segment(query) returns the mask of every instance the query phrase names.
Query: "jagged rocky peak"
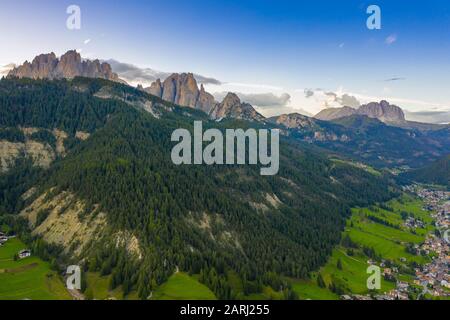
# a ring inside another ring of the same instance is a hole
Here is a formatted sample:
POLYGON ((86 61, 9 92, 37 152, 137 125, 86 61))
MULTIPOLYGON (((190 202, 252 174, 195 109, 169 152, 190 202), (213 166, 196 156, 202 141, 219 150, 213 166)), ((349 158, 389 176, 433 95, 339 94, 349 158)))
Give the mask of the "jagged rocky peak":
POLYGON ((213 96, 205 91, 203 85, 199 88, 196 79, 192 73, 174 73, 167 78, 162 84, 160 78, 151 84, 151 86, 145 90, 151 94, 178 105, 199 109, 209 113, 216 103, 213 96))
POLYGON ((212 119, 233 118, 247 120, 251 120, 262 121, 266 119, 254 109, 250 104, 246 103, 242 103, 239 97, 234 93, 229 92, 225 97, 221 103, 217 104, 211 111, 210 116, 212 119))
POLYGON ((225 97, 222 102, 218 104, 211 110, 210 117, 214 119, 218 119, 230 116, 236 109, 240 108, 241 104, 241 102, 238 96, 234 93, 229 92, 225 97))
POLYGON ((53 73, 56 68, 58 61, 56 56, 53 52, 48 54, 42 54, 35 57, 31 63, 27 61, 22 65, 14 68, 9 72, 8 76, 13 76, 21 78, 26 77, 35 79, 40 78, 47 78, 50 74, 53 78, 53 73))
POLYGON ((80 54, 74 50, 70 50, 63 55, 58 59, 54 53, 37 55, 30 64, 27 60, 23 65, 18 66, 9 72, 8 77, 28 78, 37 79, 50 79, 73 78, 77 76, 81 76, 93 78, 101 78, 114 81, 120 81, 117 74, 113 73, 111 66, 107 63, 102 63, 98 60, 91 61, 87 60, 83 61, 80 54))
POLYGON ((214 96, 207 92, 204 88, 203 84, 201 84, 200 92, 198 98, 197 104, 197 108, 207 113, 209 113, 215 105, 216 103, 214 96))
POLYGON ((222 102, 223 106, 226 108, 227 108, 239 105, 241 104, 241 101, 237 94, 230 92, 225 96, 225 97, 222 102))
POLYGON ((156 96, 162 98, 162 86, 161 81, 162 80, 158 79, 156 81, 152 83, 150 87, 149 87, 144 90, 151 94, 156 96))

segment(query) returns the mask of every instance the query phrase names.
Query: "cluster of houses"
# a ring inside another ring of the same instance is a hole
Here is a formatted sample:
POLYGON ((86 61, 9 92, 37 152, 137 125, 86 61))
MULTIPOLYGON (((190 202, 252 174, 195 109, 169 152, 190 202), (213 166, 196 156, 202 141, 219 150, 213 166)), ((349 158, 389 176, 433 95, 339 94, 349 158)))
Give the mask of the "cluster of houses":
POLYGON ((446 231, 450 229, 450 192, 442 191, 422 190, 418 192, 419 196, 425 200, 428 206, 433 212, 432 217, 434 218, 436 228, 441 231, 441 236, 430 235, 420 249, 428 253, 433 253, 434 257, 431 263, 426 265, 421 270, 416 268, 416 277, 415 284, 419 285, 425 288, 428 293, 434 296, 450 296, 450 244, 449 239, 445 237, 446 231))
MULTIPOLYGON (((425 203, 423 209, 432 212, 431 216, 433 217, 436 228, 441 231, 441 237, 431 233, 423 244, 413 246, 418 252, 422 252, 433 257, 431 262, 415 269, 415 278, 412 284, 406 282, 400 281, 396 281, 396 288, 384 294, 372 296, 366 295, 341 296, 345 300, 409 300, 413 284, 417 287, 422 288, 421 296, 426 294, 436 297, 450 297, 450 239, 447 238, 450 236, 450 227, 450 192, 423 189, 418 186, 414 185, 406 187, 406 191, 413 192, 423 199, 425 203)), ((383 275, 385 279, 394 279, 399 270, 394 266, 388 265, 383 260, 379 267, 383 268, 383 275)), ((414 228, 420 228, 422 221, 409 217, 405 223, 407 227, 414 228)), ((401 262, 406 262, 406 258, 401 258, 401 262)), ((375 261, 368 261, 369 264, 375 264, 375 261)))
POLYGON ((25 250, 21 250, 18 254, 19 259, 23 259, 31 256, 31 251, 28 249, 23 249, 25 250))
MULTIPOLYGON (((8 241, 13 238, 15 238, 15 236, 7 236, 5 233, 1 232, 0 233, 0 247, 2 246, 8 241)), ((18 252, 17 255, 19 259, 23 259, 31 256, 31 252, 29 249, 25 249, 18 252)))
POLYGON ((412 229, 425 228, 425 224, 422 220, 414 218, 415 217, 408 217, 405 222, 404 225, 406 227, 410 229, 412 229))
POLYGON ((1 246, 8 241, 10 237, 9 237, 5 234, 2 232, 0 232, 0 246, 1 246))

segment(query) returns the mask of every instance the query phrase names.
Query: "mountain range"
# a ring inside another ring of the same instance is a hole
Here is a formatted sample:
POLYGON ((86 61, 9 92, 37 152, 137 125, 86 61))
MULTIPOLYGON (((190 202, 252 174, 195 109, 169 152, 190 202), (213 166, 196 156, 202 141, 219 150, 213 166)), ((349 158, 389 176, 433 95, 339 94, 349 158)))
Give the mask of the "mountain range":
POLYGON ((196 80, 192 73, 172 74, 163 81, 156 79, 149 88, 129 86, 120 79, 106 62, 85 61, 73 50, 58 59, 53 54, 43 55, 14 69, 0 83, 0 225, 7 224, 37 252, 50 259, 55 267, 81 263, 83 270, 110 277, 110 290, 121 287, 125 296, 132 292, 144 300, 178 270, 194 275, 221 299, 244 299, 268 289, 280 293, 287 299, 296 298, 289 279, 305 279, 326 262, 332 250, 341 240, 341 233, 352 209, 386 201, 400 193, 395 170, 417 169, 417 175, 400 179, 424 179, 432 171, 448 177, 448 155, 450 151, 450 128, 446 126, 411 127, 400 108, 383 101, 362 106, 358 109, 346 108, 311 117, 295 113, 266 118, 232 92, 219 103, 196 80), (202 121, 204 126, 224 131, 230 128, 280 129, 280 170, 277 176, 261 176, 258 165, 177 166, 170 160, 173 130, 183 128, 193 132, 193 121, 202 121), (419 169, 431 165, 431 170, 419 169))
MULTIPOLYGON (((31 63, 27 61, 23 64, 12 69, 8 72, 8 77, 25 77, 35 79, 52 79, 71 78, 78 76, 107 79, 126 83, 124 79, 119 79, 118 74, 113 72, 113 67, 119 71, 121 75, 129 81, 135 81, 139 79, 146 81, 154 80, 149 87, 144 88, 138 84, 138 88, 167 101, 180 105, 199 109, 209 114, 219 104, 210 93, 206 92, 203 83, 209 83, 220 84, 218 80, 188 73, 176 73, 170 74, 149 69, 141 69, 129 64, 124 64, 112 59, 102 62, 98 60, 91 61, 82 59, 79 53, 73 50, 64 54, 58 59, 54 53, 42 54, 34 58, 31 63), (200 88, 197 82, 200 78, 200 88), (157 77, 167 77, 162 79, 157 77)), ((384 123, 408 129, 428 130, 445 128, 445 125, 437 125, 406 121, 404 112, 401 108, 383 100, 379 102, 372 102, 356 108, 345 106, 341 108, 326 108, 313 117, 320 120, 330 121, 354 115, 360 115, 378 119, 384 123)), ((262 116, 253 109, 250 113, 256 115, 259 120, 262 116)), ((254 108, 248 103, 244 109, 254 108)), ((12 65, 5 69, 14 67, 12 65)), ((217 110, 213 113, 217 114, 217 110)))
POLYGON ((26 61, 22 65, 15 67, 8 73, 8 77, 39 79, 61 79, 66 78, 70 79, 79 76, 95 78, 100 78, 115 81, 119 81, 118 75, 112 72, 111 66, 107 63, 102 63, 98 60, 91 61, 87 59, 83 61, 80 54, 74 50, 72 50, 65 53, 59 58, 53 53, 37 55, 31 62, 26 61))
MULTIPOLYGON (((394 187, 386 176, 372 173, 343 161, 335 161, 326 153, 302 141, 283 135, 280 144, 280 173, 275 177, 260 176, 258 166, 177 166, 170 161, 171 133, 181 127, 192 131, 193 121, 203 121, 204 125, 224 131, 228 128, 273 127, 270 123, 243 120, 242 114, 251 111, 231 93, 217 109, 217 116, 225 116, 219 122, 200 110, 174 104, 135 88, 110 80, 76 77, 70 80, 39 80, 11 77, 0 81, 0 150, 10 150, 1 154, 2 159, 8 157, 8 166, 0 176, 0 223, 7 223, 23 239, 28 239, 31 248, 45 256, 56 257, 53 265, 82 264, 83 268, 111 278, 110 289, 121 287, 125 295, 133 290, 143 300, 178 270, 195 275, 221 299, 243 298, 269 287, 281 292, 287 298, 295 298, 286 277, 303 278, 323 264, 337 243, 351 208, 389 199, 394 194, 394 187), (230 277, 240 283, 239 287, 232 287, 230 277), (25 152, 10 152, 18 149, 25 152)), ((252 119, 259 116, 249 113, 252 119)))
MULTIPOLYGON (((450 139, 448 134, 450 126, 420 123, 407 121, 401 108, 386 101, 374 102, 356 108, 346 107, 325 109, 314 117, 309 117, 295 113, 273 117, 268 119, 258 113, 252 105, 244 102, 234 93, 228 93, 221 102, 217 102, 211 94, 205 91, 203 84, 199 86, 193 73, 173 73, 163 81, 157 79, 147 88, 138 85, 139 90, 173 104, 205 112, 210 118, 217 121, 228 118, 275 124, 283 129, 287 135, 291 135, 302 141, 320 146, 347 157, 367 162, 378 167, 393 167, 404 166, 417 168, 446 155, 449 151, 450 139)), ((79 75, 94 78, 100 78, 116 81, 122 81, 116 74, 111 72, 111 66, 106 62, 82 60, 79 54, 74 51, 69 51, 58 60, 54 54, 41 55, 35 58, 31 64, 26 62, 10 71, 8 77, 43 79, 72 78, 79 75)))

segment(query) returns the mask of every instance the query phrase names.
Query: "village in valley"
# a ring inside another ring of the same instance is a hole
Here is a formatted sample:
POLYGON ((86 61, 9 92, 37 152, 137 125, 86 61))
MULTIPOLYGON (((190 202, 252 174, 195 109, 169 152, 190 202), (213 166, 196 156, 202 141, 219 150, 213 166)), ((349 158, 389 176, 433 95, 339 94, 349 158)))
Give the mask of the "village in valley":
POLYGON ((434 219, 436 228, 438 232, 429 236, 423 245, 419 249, 427 254, 434 255, 432 262, 426 265, 421 269, 416 269, 416 274, 417 278, 415 283, 422 286, 428 290, 425 290, 433 296, 450 296, 450 241, 448 234, 450 227, 450 192, 429 190, 425 189, 419 189, 417 193, 419 197, 423 199, 426 204, 426 210, 432 211, 431 215, 434 219))
MULTIPOLYGON (((381 277, 386 281, 392 282, 395 288, 384 291, 383 290, 371 291, 367 294, 346 294, 339 296, 343 300, 406 300, 429 299, 450 299, 450 243, 449 239, 450 219, 450 192, 446 191, 428 189, 418 185, 404 186, 404 192, 410 194, 415 200, 420 199, 417 206, 425 215, 419 216, 404 212, 400 212, 402 224, 401 229, 415 234, 417 230, 423 230, 424 242, 412 244, 405 244, 405 253, 426 257, 426 263, 414 263, 405 257, 399 256, 397 261, 390 260, 382 256, 372 258, 367 261, 367 266, 377 266, 381 272, 381 277), (409 271, 406 277, 404 266, 409 266, 409 271), (432 218, 425 221, 424 216, 432 218)), ((23 247, 14 254, 14 260, 21 260, 31 256, 32 251, 23 247)), ((9 241, 17 237, 9 232, 0 232, 0 249, 9 241)), ((74 292, 70 292, 75 300, 81 297, 74 296, 74 292)))
MULTIPOLYGON (((450 221, 450 192, 446 191, 429 189, 416 185, 412 185, 405 187, 403 191, 417 195, 423 201, 424 205, 422 209, 428 212, 433 219, 435 230, 427 235, 425 241, 421 244, 415 244, 410 250, 416 254, 430 257, 431 261, 423 265, 417 265, 414 269, 414 274, 413 281, 402 281, 398 280, 400 274, 398 266, 391 266, 387 267, 384 259, 378 265, 381 267, 383 279, 396 281, 396 288, 383 294, 351 295, 345 295, 340 298, 347 300, 401 300, 424 299, 450 299, 450 241, 449 237, 450 221)), ((414 217, 406 217, 404 227, 411 230, 418 228, 424 228, 425 225, 423 221, 414 217)), ((369 265, 377 265, 376 261, 368 260, 369 265)), ((407 262, 405 258, 399 258, 403 264, 407 262)))

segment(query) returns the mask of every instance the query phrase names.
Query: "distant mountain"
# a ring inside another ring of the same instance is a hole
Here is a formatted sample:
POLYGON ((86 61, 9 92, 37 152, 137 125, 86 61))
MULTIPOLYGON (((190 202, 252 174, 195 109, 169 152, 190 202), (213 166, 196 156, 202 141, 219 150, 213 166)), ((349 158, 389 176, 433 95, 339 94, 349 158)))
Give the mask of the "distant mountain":
POLYGON ((337 108, 328 108, 321 111, 313 117, 320 120, 329 121, 340 118, 350 116, 356 114, 357 110, 351 107, 343 106, 345 107, 337 108))
POLYGON ((423 168, 411 171, 401 175, 405 178, 419 182, 433 184, 437 184, 446 186, 450 189, 450 154, 444 157, 423 168))
POLYGON ((73 50, 66 53, 59 58, 57 58, 53 52, 48 54, 42 54, 34 58, 31 63, 27 61, 23 64, 14 68, 8 73, 8 77, 39 79, 59 79, 68 78, 70 79, 79 76, 94 78, 100 78, 115 81, 120 81, 118 75, 112 72, 111 66, 107 63, 102 63, 98 60, 91 61, 89 60, 82 60, 80 54, 73 50))
POLYGON ((378 103, 374 102, 361 106, 358 108, 345 107, 339 108, 329 108, 321 111, 313 118, 326 121, 333 121, 338 119, 357 115, 377 119, 389 125, 399 127, 405 129, 424 131, 441 130, 450 126, 446 124, 424 123, 413 121, 407 121, 405 117, 405 112, 400 107, 390 104, 386 101, 382 101, 378 103))
POLYGON ((383 122, 396 124, 397 123, 403 123, 406 121, 405 116, 403 110, 399 107, 394 105, 388 104, 390 103, 384 100, 378 103, 376 102, 372 102, 368 104, 360 106, 357 110, 356 114, 360 115, 364 115, 370 118, 375 118, 383 122))
POLYGON ((279 125, 287 129, 286 134, 295 139, 302 140, 340 154, 345 157, 349 157, 379 167, 395 167, 406 166, 416 168, 423 166, 450 152, 450 137, 449 128, 432 131, 421 131, 401 128, 386 124, 375 118, 359 115, 355 115, 339 118, 332 121, 324 121, 297 114, 291 114, 268 118, 269 122, 279 125))
POLYGON ((374 102, 361 106, 357 109, 349 107, 336 108, 332 108, 323 110, 316 115, 315 118, 328 121, 337 119, 353 115, 364 115, 369 117, 378 119, 383 122, 396 124, 406 122, 405 117, 403 110, 399 107, 394 105, 388 104, 390 103, 384 100, 378 103, 374 102))

